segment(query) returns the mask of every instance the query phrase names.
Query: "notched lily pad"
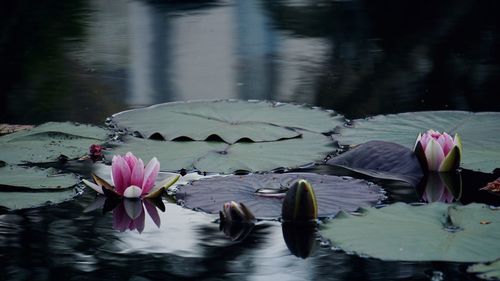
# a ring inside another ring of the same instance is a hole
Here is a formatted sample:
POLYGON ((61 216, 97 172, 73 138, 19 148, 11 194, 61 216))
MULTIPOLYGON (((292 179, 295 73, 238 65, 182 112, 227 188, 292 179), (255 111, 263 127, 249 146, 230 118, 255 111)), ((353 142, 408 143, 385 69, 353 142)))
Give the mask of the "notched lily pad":
POLYGON ((55 169, 42 169, 34 167, 29 168, 25 167, 6 165, 8 166, 0 167, 0 192, 8 189, 9 188, 24 188, 40 190, 47 189, 63 189, 71 187, 78 183, 78 178, 72 174, 59 174, 55 169))
POLYGON ((57 174, 54 169, 42 169, 34 167, 31 168, 7 165, 0 168, 0 206, 12 209, 20 209, 34 207, 49 203, 58 203, 70 199, 77 195, 77 191, 73 188, 78 182, 78 178, 72 174, 57 174))
POLYGON ((145 138, 169 140, 185 139, 201 141, 214 138, 223 140, 228 143, 234 143, 241 140, 248 140, 256 142, 267 141, 274 141, 299 137, 301 133, 294 129, 318 133, 329 133, 338 125, 342 124, 342 117, 337 115, 332 112, 293 104, 277 103, 262 101, 219 100, 217 101, 203 101, 177 102, 160 104, 149 107, 121 112, 112 116, 112 122, 119 128, 138 133, 145 138))
POLYGON ((24 192, 4 192, 0 192, 0 206, 2 206, 12 210, 19 209, 24 209, 28 208, 39 207, 43 205, 52 204, 57 204, 69 200, 73 198, 79 194, 78 190, 71 188, 68 189, 51 191, 37 192, 28 191, 24 192))
POLYGON ((485 172, 491 172, 500 166, 500 128, 499 124, 500 112, 484 112, 476 113, 461 111, 428 111, 424 112, 415 112, 387 115, 380 115, 366 119, 354 120, 353 126, 347 127, 341 126, 339 131, 341 135, 338 142, 343 145, 351 145, 363 143, 369 140, 377 140, 397 143, 407 147, 413 149, 417 135, 430 129, 447 132, 452 135, 458 133, 461 137, 463 146, 462 161, 462 168, 485 172))
POLYGON ((256 174, 241 176, 216 177, 197 181, 179 187, 176 197, 185 207, 211 213, 218 213, 225 202, 231 201, 242 202, 259 218, 278 218, 282 210, 283 196, 271 196, 261 193, 256 193, 258 189, 278 190, 290 187, 297 179, 306 179, 313 187, 316 195, 318 207, 318 215, 322 217, 333 216, 341 210, 354 211, 360 207, 372 206, 384 198, 381 188, 366 181, 352 178, 304 173, 288 173, 286 174, 256 174))
POLYGON ((398 144, 380 141, 370 141, 360 145, 349 151, 328 160, 326 164, 341 167, 357 173, 380 179, 384 179, 402 181, 407 183, 414 187, 418 185, 424 175, 418 160, 412 150, 398 144))
POLYGON ((339 247, 345 251, 368 256, 385 260, 412 261, 440 261, 463 262, 487 262, 500 258, 500 216, 499 211, 482 204, 472 204, 465 206, 450 205, 442 203, 434 203, 422 206, 412 206, 402 203, 397 203, 380 209, 372 208, 362 210, 360 215, 341 214, 326 224, 321 232, 323 236, 331 240, 332 244, 339 247))
POLYGON ((190 142, 159 141, 129 137, 124 138, 124 143, 110 143, 117 146, 106 151, 105 157, 108 161, 112 159, 112 154, 124 154, 129 151, 142 159, 150 159, 156 156, 161 164, 161 171, 177 171, 181 169, 220 173, 230 173, 240 170, 251 172, 272 170, 278 168, 293 168, 314 162, 320 161, 328 154, 336 150, 330 138, 324 135, 306 132, 301 132, 301 137, 273 142, 245 143, 228 144, 220 142, 188 141, 190 142))
POLYGON ((40 163, 57 161, 58 157, 63 155, 69 159, 75 159, 86 154, 91 144, 104 142, 110 132, 102 128, 89 125, 71 123, 69 122, 60 123, 56 122, 49 122, 33 128, 20 131, 0 137, 0 142, 1 160, 11 164, 16 164, 29 162, 36 163, 40 163))

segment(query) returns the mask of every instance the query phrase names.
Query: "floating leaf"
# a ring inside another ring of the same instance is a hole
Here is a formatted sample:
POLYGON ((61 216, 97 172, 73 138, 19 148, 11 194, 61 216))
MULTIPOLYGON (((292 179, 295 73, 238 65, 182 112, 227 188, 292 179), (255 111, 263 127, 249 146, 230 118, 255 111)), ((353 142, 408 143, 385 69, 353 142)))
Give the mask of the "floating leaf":
POLYGON ((321 232, 323 236, 331 240, 332 244, 341 248, 345 251, 355 253, 385 260, 416 261, 486 262, 500 258, 500 217, 498 212, 483 204, 472 204, 465 206, 458 206, 441 203, 434 203, 422 206, 412 206, 401 203, 397 203, 380 209, 372 208, 362 210, 362 215, 351 215, 343 213, 327 223, 321 232), (490 224, 481 224, 481 221, 490 221, 490 224))
POLYGON ((263 141, 272 141, 300 137, 300 133, 293 128, 318 133, 328 133, 336 126, 342 124, 341 117, 331 112, 299 105, 261 101, 221 100, 218 101, 205 101, 177 102, 154 105, 150 107, 126 111, 112 115, 112 120, 118 128, 136 132, 146 138, 161 138, 165 140, 175 140, 181 138, 201 141, 214 136, 218 137, 228 143, 233 143, 244 139, 256 142, 263 141))
POLYGON ((70 159, 74 159, 86 154, 91 144, 103 142, 107 137, 109 131, 98 127, 67 122, 64 123, 50 122, 41 125, 34 128, 20 131, 0 137, 0 152, 1 150, 0 160, 13 164, 17 164, 25 162, 32 162, 37 163, 57 161, 59 156, 63 155, 70 159))
POLYGON ((467 271, 472 273, 476 273, 479 278, 490 280, 500 280, 500 259, 498 260, 488 264, 476 264, 468 267, 467 271))
POLYGON ((138 157, 146 160, 156 156, 161 163, 161 171, 177 171, 183 168, 189 170, 194 169, 205 172, 230 173, 239 170, 243 170, 251 172, 260 171, 267 171, 277 168, 292 168, 322 160, 327 154, 336 150, 330 138, 319 134, 303 132, 301 137, 273 142, 245 143, 228 144, 219 142, 187 141, 189 142, 160 141, 128 137, 124 139, 124 143, 115 143, 116 147, 105 152, 106 159, 110 160, 114 154, 124 154, 130 150, 138 157))
POLYGON ((31 168, 7 165, 0 168, 0 206, 12 209, 20 209, 33 207, 49 203, 59 203, 74 197, 77 193, 72 187, 78 183, 78 178, 72 174, 57 174, 54 169, 42 169, 35 167, 31 168))
MULTIPOLYGON (((30 168, 25 167, 6 165, 8 166, 0 167, 0 190, 5 190, 8 188, 15 188, 44 189, 63 189, 71 187, 78 183, 78 178, 72 174, 59 174, 53 169, 42 169, 34 167, 30 168)), ((0 199, 3 201, 3 194, 0 199)))
POLYGON ((28 192, 0 192, 0 205, 9 209, 23 209, 28 208, 37 207, 48 204, 57 204, 68 200, 78 195, 77 190, 71 188, 67 189, 54 191, 36 192, 26 191, 28 192))
POLYGON ((379 140, 397 143, 407 147, 413 149, 417 135, 430 129, 447 132, 452 135, 457 133, 461 136, 463 145, 462 166, 464 168, 486 172, 490 172, 500 167, 500 112, 486 112, 476 113, 460 111, 428 111, 426 112, 414 112, 391 115, 380 115, 362 120, 355 120, 352 127, 343 127, 339 130, 341 135, 339 142, 343 145, 350 145, 363 143, 369 140, 379 140))
POLYGON ((175 198, 182 201, 185 207, 211 213, 218 213, 224 203, 230 201, 242 202, 253 212, 256 217, 265 218, 277 218, 281 214, 283 198, 262 196, 255 192, 261 188, 272 189, 288 188, 299 179, 306 179, 313 187, 316 195, 318 207, 318 214, 322 217, 335 215, 341 210, 353 211, 362 206, 369 206, 375 204, 383 198, 380 188, 366 181, 352 178, 304 173, 289 173, 285 174, 256 174, 240 176, 217 177, 195 181, 187 185, 180 186, 175 198))
POLYGON ((424 175, 418 160, 412 150, 400 145, 392 143, 380 141, 370 141, 360 145, 349 151, 327 161, 328 165, 338 166, 349 170, 376 178, 393 180, 406 182, 414 187, 418 185, 424 175))

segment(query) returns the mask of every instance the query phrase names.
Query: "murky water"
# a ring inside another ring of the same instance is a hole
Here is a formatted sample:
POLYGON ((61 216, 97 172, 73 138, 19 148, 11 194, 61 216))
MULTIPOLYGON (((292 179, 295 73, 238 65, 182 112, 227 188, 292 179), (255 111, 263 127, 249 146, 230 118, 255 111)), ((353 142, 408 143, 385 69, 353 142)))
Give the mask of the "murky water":
MULTIPOLYGON (((0 12, 0 123, 37 124, 47 121, 73 121, 102 124, 107 116, 126 109, 169 101, 203 99, 267 99, 311 104, 333 109, 351 118, 387 113, 437 109, 483 110, 500 111, 498 92, 500 85, 500 3, 495 1, 442 1, 435 3, 396 1, 242 1, 156 1, 122 0, 54 1, 9 1, 0 12)), ((421 263, 387 262, 359 257, 330 249, 318 241, 317 250, 307 259, 298 258, 291 253, 284 241, 280 222, 263 222, 256 226, 243 242, 232 241, 221 232, 214 216, 190 211, 166 202, 166 211, 157 210, 160 226, 146 213, 143 233, 136 229, 121 232, 115 228, 115 212, 87 211, 95 199, 90 191, 75 200, 58 205, 0 214, 0 280, 7 280, 314 280, 474 280, 475 276, 465 273, 466 264, 425 262, 421 263)), ((416 202, 418 196, 394 188, 387 201, 416 202)), ((470 201, 489 201, 472 196, 464 197, 470 201)))
POLYGON ((39 123, 50 120, 71 120, 101 124, 106 116, 124 109, 177 100, 240 98, 245 99, 268 99, 312 104, 334 109, 352 118, 384 113, 434 109, 499 110, 500 53, 499 4, 495 1, 444 1, 433 3, 386 1, 376 4, 369 1, 185 1, 94 0, 90 1, 49 1, 43 4, 35 1, 23 4, 12 1, 2 9, 0 51, 2 61, 0 121, 15 123, 39 123))

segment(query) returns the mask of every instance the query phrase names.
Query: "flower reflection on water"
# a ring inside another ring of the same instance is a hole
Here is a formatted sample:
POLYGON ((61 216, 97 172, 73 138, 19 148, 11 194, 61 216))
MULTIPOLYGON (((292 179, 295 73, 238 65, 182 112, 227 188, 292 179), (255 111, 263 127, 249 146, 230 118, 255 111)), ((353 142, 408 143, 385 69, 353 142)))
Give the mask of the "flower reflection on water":
POLYGON ((425 186, 422 193, 421 197, 423 201, 428 203, 435 202, 451 203, 456 200, 460 199, 462 190, 462 181, 460 173, 448 172, 444 173, 434 172, 430 172, 427 176, 425 182, 425 186))
POLYGON ((150 217, 159 229, 161 223, 157 208, 152 202, 146 199, 144 200, 133 200, 123 199, 120 203, 113 211, 113 228, 122 232, 129 230, 137 230, 140 234, 144 230, 146 211, 150 217))

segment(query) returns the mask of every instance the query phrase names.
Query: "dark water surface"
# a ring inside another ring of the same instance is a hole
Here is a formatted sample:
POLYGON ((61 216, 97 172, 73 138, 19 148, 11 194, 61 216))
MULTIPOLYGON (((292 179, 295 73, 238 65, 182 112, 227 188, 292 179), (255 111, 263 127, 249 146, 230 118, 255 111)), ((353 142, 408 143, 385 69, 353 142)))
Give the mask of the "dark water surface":
POLYGON ((500 3, 496 1, 375 1, 292 0, 288 1, 130 1, 120 0, 64 1, 6 1, 0 12, 0 62, 0 118, 1 122, 37 124, 47 121, 69 120, 101 124, 106 116, 124 109, 171 101, 201 99, 268 99, 312 104, 334 109, 352 118, 377 114, 436 109, 457 109, 475 111, 499 111, 500 67, 500 3))
MULTIPOLYGON (((500 111, 500 1, 323 1, 319 0, 261 1, 230 1, 48 0, 44 1, 6 1, 0 11, 0 123, 37 124, 49 121, 73 121, 102 124, 107 116, 126 109, 170 101, 204 99, 262 99, 306 103, 336 110, 350 118, 356 118, 379 114, 411 111, 453 109, 476 111, 500 111)), ((387 262, 359 257, 330 249, 318 241, 318 249, 307 259, 297 258, 287 249, 279 222, 266 222, 257 226, 242 243, 233 242, 220 232, 214 216, 193 212, 167 202, 165 212, 158 211, 161 222, 159 229, 148 216, 144 231, 140 235, 137 230, 122 232, 113 229, 114 212, 84 211, 95 199, 91 192, 86 192, 82 197, 59 205, 0 214, 0 280, 348 280, 476 280, 473 275, 465 273, 467 264, 435 262, 387 262)))

